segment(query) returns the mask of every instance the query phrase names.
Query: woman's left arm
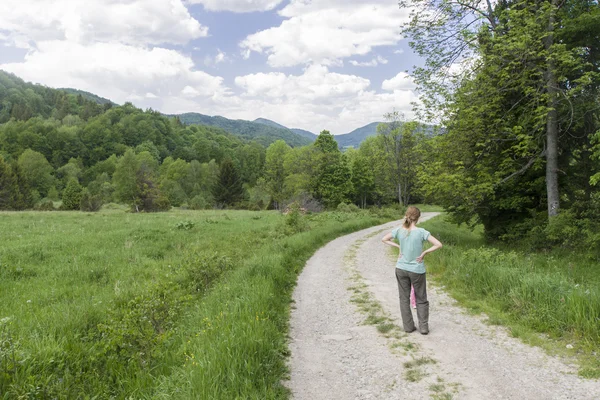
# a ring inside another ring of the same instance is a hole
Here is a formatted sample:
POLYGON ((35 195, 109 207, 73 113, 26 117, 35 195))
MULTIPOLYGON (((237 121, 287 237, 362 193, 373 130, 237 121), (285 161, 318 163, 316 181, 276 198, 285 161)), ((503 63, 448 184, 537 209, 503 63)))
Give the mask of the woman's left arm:
POLYGON ((416 258, 416 261, 420 263, 422 262, 425 255, 443 247, 442 243, 437 239, 430 234, 427 240, 433 245, 433 246, 422 252, 420 256, 416 258))

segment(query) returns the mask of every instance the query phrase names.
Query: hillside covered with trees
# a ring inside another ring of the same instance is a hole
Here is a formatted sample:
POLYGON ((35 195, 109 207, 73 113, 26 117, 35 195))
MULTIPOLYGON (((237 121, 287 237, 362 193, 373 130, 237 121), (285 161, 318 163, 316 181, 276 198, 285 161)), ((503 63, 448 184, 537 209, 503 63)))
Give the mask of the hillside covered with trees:
MULTIPOLYGON (((425 141, 418 123, 401 124, 396 115, 386 124, 382 124, 380 133, 367 139, 360 148, 341 153, 333 135, 324 130, 310 145, 292 147, 282 139, 266 143, 258 138, 248 140, 213 126, 182 123, 180 118, 169 118, 154 110, 141 110, 128 103, 119 106, 109 102, 101 105, 95 95, 74 91, 66 92, 24 82, 13 75, 0 72, 3 84, 0 91, 3 121, 0 125, 0 208, 10 210, 35 209, 52 210, 59 205, 63 209, 97 210, 104 204, 114 202, 128 204, 135 211, 161 211, 174 206, 198 209, 227 207, 255 209, 278 208, 294 200, 314 209, 331 208, 352 203, 363 207, 415 200, 416 164, 398 163, 401 159, 419 154, 425 141)), ((261 126, 283 130, 256 122, 261 126)))

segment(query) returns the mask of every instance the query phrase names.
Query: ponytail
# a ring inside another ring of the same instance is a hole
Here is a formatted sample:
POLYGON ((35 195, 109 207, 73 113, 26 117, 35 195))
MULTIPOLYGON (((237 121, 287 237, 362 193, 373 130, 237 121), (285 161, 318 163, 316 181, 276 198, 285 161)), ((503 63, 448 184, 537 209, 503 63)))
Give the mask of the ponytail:
POLYGON ((403 225, 404 229, 409 229, 412 223, 417 223, 419 219, 421 214, 419 209, 417 207, 411 206, 406 209, 405 218, 403 225))

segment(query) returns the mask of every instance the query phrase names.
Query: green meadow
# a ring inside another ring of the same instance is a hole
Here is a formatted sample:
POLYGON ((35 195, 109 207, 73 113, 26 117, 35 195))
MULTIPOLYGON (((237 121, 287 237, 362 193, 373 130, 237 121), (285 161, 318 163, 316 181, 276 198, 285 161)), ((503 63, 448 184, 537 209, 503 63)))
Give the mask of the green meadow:
POLYGON ((281 398, 289 394, 281 382, 286 376, 287 333, 291 294, 298 274, 305 262, 316 249, 337 236, 400 217, 391 213, 360 212, 356 213, 329 212, 304 216, 295 212, 285 216, 277 212, 223 211, 172 211, 167 213, 137 214, 116 210, 105 210, 98 213, 62 212, 0 212, 0 398, 6 399, 211 398, 281 398))
POLYGON ((508 326, 512 335, 532 344, 542 346, 552 353, 576 359, 580 365, 579 375, 589 378, 600 378, 600 362, 597 355, 600 350, 600 271, 597 258, 564 248, 557 248, 549 252, 532 252, 523 246, 491 245, 484 242, 481 226, 473 230, 455 225, 440 217, 426 222, 421 225, 444 243, 444 248, 428 256, 428 271, 440 283, 461 303, 475 312, 485 312, 489 317, 489 322, 508 326))

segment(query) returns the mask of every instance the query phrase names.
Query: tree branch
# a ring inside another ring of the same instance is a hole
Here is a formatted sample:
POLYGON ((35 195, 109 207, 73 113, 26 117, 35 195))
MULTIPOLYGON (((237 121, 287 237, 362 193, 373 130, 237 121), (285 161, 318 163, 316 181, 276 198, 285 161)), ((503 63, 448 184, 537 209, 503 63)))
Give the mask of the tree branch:
POLYGON ((497 187, 516 176, 525 173, 533 164, 537 159, 542 157, 546 155, 546 150, 543 150, 538 156, 531 158, 525 166, 524 166, 519 170, 513 173, 507 177, 503 179, 498 183, 493 186, 497 187))

